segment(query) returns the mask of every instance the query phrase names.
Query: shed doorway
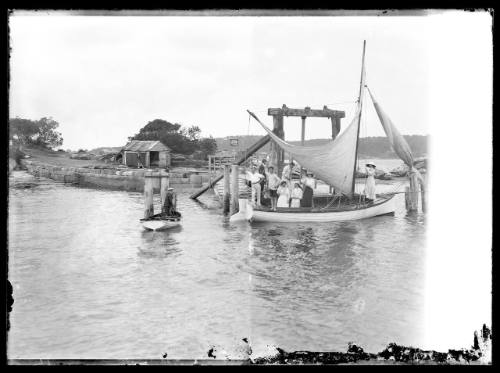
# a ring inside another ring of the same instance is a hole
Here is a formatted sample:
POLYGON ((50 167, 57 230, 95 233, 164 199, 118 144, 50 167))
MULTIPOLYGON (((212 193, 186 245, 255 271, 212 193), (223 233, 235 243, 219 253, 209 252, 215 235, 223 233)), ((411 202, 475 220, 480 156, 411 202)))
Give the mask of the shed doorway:
POLYGON ((150 154, 150 166, 153 167, 158 167, 159 165, 159 151, 151 151, 150 154))

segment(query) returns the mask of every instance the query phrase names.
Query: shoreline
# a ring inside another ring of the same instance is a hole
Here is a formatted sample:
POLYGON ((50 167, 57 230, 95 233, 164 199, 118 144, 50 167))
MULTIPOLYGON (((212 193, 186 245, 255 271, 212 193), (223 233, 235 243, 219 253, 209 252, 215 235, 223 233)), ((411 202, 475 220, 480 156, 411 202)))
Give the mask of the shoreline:
MULTIPOLYGON (((147 171, 156 171, 152 169, 131 170, 127 169, 119 170, 115 168, 64 167, 29 159, 22 159, 20 168, 25 170, 32 175, 46 177, 56 181, 82 186, 93 187, 97 189, 102 188, 114 190, 122 190, 136 192, 144 192, 144 176, 147 171)), ((208 177, 205 177, 206 182, 201 184, 198 183, 194 184, 189 177, 184 177, 187 173, 169 172, 170 186, 180 191, 191 192, 197 190, 204 184, 208 183, 208 177)), ((154 185, 154 192, 159 192, 159 182, 154 185)))

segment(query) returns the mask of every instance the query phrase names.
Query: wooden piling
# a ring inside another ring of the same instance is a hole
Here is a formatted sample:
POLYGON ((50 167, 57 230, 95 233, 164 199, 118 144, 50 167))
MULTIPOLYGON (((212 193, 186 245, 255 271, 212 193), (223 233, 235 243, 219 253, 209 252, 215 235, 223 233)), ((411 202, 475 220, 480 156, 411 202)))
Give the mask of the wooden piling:
POLYGON ((304 116, 301 117, 302 122, 301 131, 301 145, 304 146, 305 138, 305 125, 306 117, 304 116))
POLYGON ((148 218, 154 214, 153 195, 154 177, 152 173, 153 172, 146 172, 145 176, 144 177, 145 184, 144 185, 144 199, 145 203, 144 218, 148 218))
POLYGON ((167 171, 165 170, 161 170, 160 173, 160 193, 161 199, 162 213, 163 211, 163 206, 164 206, 167 193, 169 186, 169 175, 167 171))
POLYGON ((411 210, 410 209, 410 187, 406 187, 405 190, 405 206, 407 211, 411 210))
POLYGON ((417 174, 416 172, 412 172, 410 173, 410 177, 409 198, 410 196, 409 203, 409 207, 408 211, 418 211, 418 202, 419 188, 419 184, 417 174))
MULTIPOLYGON (((284 156, 284 152, 275 142, 271 142, 271 160, 276 163, 270 164, 275 167, 276 174, 281 175, 283 167, 284 156)), ((273 131, 279 138, 284 139, 283 119, 283 115, 281 113, 277 115, 273 115, 273 131)))
POLYGON ((209 180, 209 186, 212 182, 212 156, 210 155, 208 155, 208 164, 209 180))
POLYGON ((426 201, 426 188, 423 182, 420 184, 421 194, 421 199, 422 211, 424 214, 427 210, 426 201))
POLYGON ((229 212, 230 208, 230 168, 231 166, 226 164, 225 166, 224 164, 224 180, 223 201, 223 213, 226 214, 229 212))
POLYGON ((231 195, 230 215, 232 215, 238 212, 239 210, 239 166, 233 164, 231 167, 231 190, 230 197, 231 195))

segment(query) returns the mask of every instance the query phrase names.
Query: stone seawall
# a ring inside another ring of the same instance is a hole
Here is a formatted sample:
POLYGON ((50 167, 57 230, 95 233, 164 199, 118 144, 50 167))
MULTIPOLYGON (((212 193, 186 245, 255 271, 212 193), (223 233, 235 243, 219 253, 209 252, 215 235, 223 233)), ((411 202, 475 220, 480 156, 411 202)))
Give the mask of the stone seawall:
MULTIPOLYGON (((144 186, 144 175, 147 170, 128 170, 80 168, 74 167, 66 167, 56 166, 31 160, 21 160, 23 167, 30 173, 36 176, 46 177, 60 182, 77 184, 83 186, 120 190, 139 192, 143 192, 144 186)), ((176 190, 190 192, 197 190, 200 186, 191 184, 189 177, 182 177, 186 174, 170 173, 170 186, 176 190)), ((159 193, 159 179, 154 186, 154 191, 159 193)), ((202 180, 206 183, 209 180, 202 180)))

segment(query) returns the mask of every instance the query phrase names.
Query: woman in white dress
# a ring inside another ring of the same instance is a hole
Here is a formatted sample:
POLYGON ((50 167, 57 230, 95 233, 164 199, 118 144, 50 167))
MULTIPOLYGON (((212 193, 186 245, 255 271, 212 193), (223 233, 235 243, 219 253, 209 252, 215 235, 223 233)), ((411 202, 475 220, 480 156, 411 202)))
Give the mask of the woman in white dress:
POLYGON ((295 183, 294 187, 292 191, 291 198, 291 203, 290 207, 295 208, 300 207, 300 202, 303 196, 303 191, 299 183, 295 183))
POLYGON ((366 198, 369 202, 375 200, 376 196, 375 191, 375 177, 374 179, 376 166, 372 163, 367 163, 366 166, 367 179, 366 181, 364 193, 366 197, 366 198))
POLYGON ((289 208, 290 191, 288 187, 287 182, 283 180, 277 190, 277 193, 279 196, 277 203, 277 207, 281 207, 281 208, 285 207, 289 208))

